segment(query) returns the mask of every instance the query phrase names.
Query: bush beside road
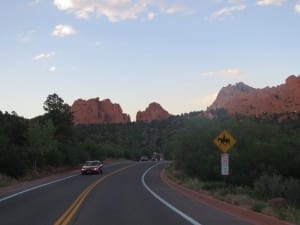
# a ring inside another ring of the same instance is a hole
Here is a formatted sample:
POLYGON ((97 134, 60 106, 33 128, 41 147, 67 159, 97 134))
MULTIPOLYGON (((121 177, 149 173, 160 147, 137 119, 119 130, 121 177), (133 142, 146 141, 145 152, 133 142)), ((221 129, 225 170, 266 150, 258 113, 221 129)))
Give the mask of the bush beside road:
MULTIPOLYGON (((259 223, 260 219, 257 217, 257 213, 278 219, 277 223, 272 222, 273 225, 278 224, 289 224, 288 222, 299 225, 300 223, 300 209, 295 206, 291 204, 287 204, 280 207, 275 207, 271 205, 269 201, 265 198, 257 197, 262 195, 259 193, 254 188, 242 186, 225 185, 221 182, 207 182, 202 181, 197 178, 193 178, 189 177, 181 171, 176 170, 172 164, 165 170, 165 178, 170 180, 174 186, 174 183, 197 193, 202 196, 206 196, 209 198, 213 198, 237 207, 243 210, 246 210, 250 212, 245 214, 244 216, 248 217, 248 214, 258 221, 257 224, 264 224, 263 222, 259 223), (251 215, 251 211, 253 212, 251 215)), ((226 204, 225 206, 221 204, 221 208, 226 208, 226 204)), ((201 198, 205 201, 205 197, 201 198)), ((212 203, 208 200, 208 204, 212 203)), ((180 188, 178 189, 185 190, 180 188)))

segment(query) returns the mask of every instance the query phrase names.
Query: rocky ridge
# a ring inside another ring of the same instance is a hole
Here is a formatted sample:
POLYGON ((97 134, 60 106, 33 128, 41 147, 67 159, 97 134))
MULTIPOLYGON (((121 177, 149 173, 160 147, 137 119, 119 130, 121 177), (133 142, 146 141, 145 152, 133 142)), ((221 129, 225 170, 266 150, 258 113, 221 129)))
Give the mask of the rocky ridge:
POLYGON ((145 122, 149 122, 155 120, 162 120, 167 119, 171 116, 160 104, 153 102, 154 103, 150 103, 148 107, 144 110, 146 111, 138 111, 136 115, 136 121, 138 122, 142 121, 145 122))
MULTIPOLYGON (((274 87, 268 87, 260 89, 251 87, 240 82, 234 85, 229 85, 221 89, 216 99, 211 106, 208 107, 204 115, 213 118, 216 112, 225 110, 229 115, 270 119, 270 115, 279 120, 290 119, 296 119, 300 117, 300 75, 297 76, 293 75, 287 78, 284 84, 274 87)), ((122 124, 131 122, 129 114, 123 113, 121 106, 118 104, 113 103, 108 99, 100 101, 99 98, 93 98, 88 100, 79 99, 75 101, 71 107, 75 124, 101 124, 120 123, 122 124)), ((162 120, 167 119, 171 116, 160 104, 153 102, 143 111, 138 111, 136 115, 136 121, 150 122, 156 120, 162 120)))
POLYGON ((273 114, 296 113, 300 113, 300 76, 291 75, 287 78, 285 84, 280 85, 275 87, 268 87, 261 89, 256 89, 246 85, 242 83, 238 83, 235 85, 229 85, 221 89, 216 99, 211 106, 207 107, 207 112, 212 112, 218 109, 225 109, 228 114, 235 115, 261 117, 266 114, 273 114))
POLYGON ((79 99, 74 102, 71 107, 71 111, 73 114, 74 120, 74 124, 104 124, 117 123, 122 124, 130 122, 130 115, 123 113, 122 109, 119 104, 114 104, 108 99, 100 101, 98 97, 91 99, 87 100, 79 99))

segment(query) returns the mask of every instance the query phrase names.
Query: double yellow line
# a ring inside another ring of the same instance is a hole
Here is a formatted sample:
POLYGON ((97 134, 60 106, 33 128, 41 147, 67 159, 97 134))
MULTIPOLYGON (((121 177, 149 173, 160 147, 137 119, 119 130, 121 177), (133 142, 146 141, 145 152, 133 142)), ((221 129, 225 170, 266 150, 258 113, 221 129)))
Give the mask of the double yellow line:
POLYGON ((69 223, 84 201, 89 193, 100 183, 104 181, 106 179, 129 168, 135 166, 135 163, 134 165, 130 165, 128 166, 115 171, 101 178, 88 186, 76 199, 67 210, 54 224, 55 225, 65 225, 69 224, 69 223))

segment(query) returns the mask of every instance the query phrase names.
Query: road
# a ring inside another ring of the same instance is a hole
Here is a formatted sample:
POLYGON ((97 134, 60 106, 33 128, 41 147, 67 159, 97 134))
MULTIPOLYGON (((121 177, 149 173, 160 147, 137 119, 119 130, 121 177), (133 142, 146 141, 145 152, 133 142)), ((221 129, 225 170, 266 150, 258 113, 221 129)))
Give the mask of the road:
POLYGON ((249 225, 251 224, 240 219, 224 213, 196 200, 190 198, 172 189, 161 180, 159 174, 166 163, 143 162, 137 163, 130 163, 115 164, 104 168, 104 174, 100 175, 92 175, 82 176, 78 174, 67 179, 49 184, 23 193, 19 193, 15 196, 10 196, 15 193, 10 193, 9 196, 0 196, 0 222, 4 225, 61 225, 65 224, 80 225, 96 225, 100 224, 111 225, 192 225, 215 225, 219 224, 226 225, 249 225))

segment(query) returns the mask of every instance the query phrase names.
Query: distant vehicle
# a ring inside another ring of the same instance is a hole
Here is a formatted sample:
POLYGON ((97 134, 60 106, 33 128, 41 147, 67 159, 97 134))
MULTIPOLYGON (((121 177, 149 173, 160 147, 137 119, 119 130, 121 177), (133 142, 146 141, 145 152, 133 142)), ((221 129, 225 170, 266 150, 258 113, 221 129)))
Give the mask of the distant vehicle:
POLYGON ((148 161, 148 156, 141 156, 140 161, 148 161))
POLYGON ((152 161, 160 161, 161 158, 159 153, 154 152, 151 158, 152 161))
POLYGON ((152 158, 152 161, 160 161, 160 156, 158 155, 156 156, 152 156, 151 160, 152 158))
POLYGON ((81 169, 81 173, 82 175, 89 174, 97 174, 101 173, 102 175, 103 171, 103 164, 98 160, 95 160, 91 161, 86 161, 84 165, 83 165, 81 169))

